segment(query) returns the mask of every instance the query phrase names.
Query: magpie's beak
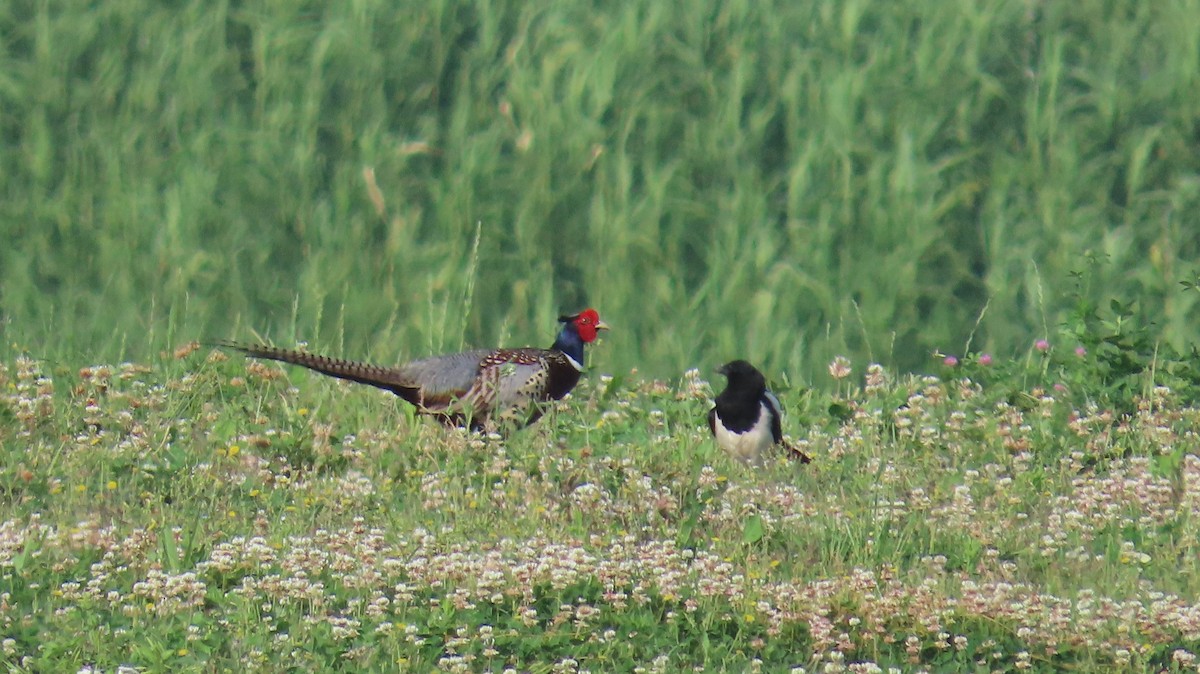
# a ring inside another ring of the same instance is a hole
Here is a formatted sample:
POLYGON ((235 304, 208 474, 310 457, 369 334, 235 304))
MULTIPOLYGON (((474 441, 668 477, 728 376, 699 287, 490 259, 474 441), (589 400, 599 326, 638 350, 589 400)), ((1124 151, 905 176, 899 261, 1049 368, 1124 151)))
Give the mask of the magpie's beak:
POLYGON ((715 373, 722 375, 728 375, 728 371, 727 364, 719 366, 715 369, 715 373))

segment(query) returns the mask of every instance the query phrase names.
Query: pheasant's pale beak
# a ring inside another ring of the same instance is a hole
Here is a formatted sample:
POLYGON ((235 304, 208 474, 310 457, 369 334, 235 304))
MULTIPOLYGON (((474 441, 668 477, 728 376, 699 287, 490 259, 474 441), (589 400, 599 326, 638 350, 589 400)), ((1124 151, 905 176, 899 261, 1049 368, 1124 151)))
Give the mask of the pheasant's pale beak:
POLYGON ((602 320, 601 320, 596 323, 595 328, 598 330, 607 330, 611 327, 602 320))

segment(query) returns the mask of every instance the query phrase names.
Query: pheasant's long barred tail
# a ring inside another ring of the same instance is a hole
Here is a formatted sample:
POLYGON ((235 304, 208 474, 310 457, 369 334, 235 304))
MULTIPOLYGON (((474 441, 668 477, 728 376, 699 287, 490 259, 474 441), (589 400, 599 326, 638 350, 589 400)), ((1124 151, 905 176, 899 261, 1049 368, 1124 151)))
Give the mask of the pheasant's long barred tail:
POLYGON ((407 381, 402 372, 394 368, 388 368, 362 362, 325 356, 304 351, 261 345, 244 344, 232 341, 221 341, 219 345, 240 351, 252 357, 267 359, 301 366, 325 375, 374 386, 388 390, 406 399, 416 391, 418 387, 414 382, 407 381))
POLYGON ((268 359, 301 366, 333 376, 352 376, 382 380, 395 374, 387 368, 371 364, 301 351, 263 345, 250 345, 227 341, 218 343, 222 346, 238 350, 252 357, 268 359))
POLYGON ((547 349, 532 348, 477 350, 424 358, 394 367, 383 367, 367 363, 263 345, 250 345, 227 341, 217 345, 238 350, 250 356, 298 365, 326 375, 375 386, 392 392, 417 407, 419 412, 436 416, 447 423, 483 429, 494 419, 516 422, 519 426, 533 423, 542 415, 544 403, 562 398, 576 385, 582 373, 585 345, 594 342, 599 331, 608 328, 593 308, 577 314, 559 317, 562 327, 553 345, 547 349))

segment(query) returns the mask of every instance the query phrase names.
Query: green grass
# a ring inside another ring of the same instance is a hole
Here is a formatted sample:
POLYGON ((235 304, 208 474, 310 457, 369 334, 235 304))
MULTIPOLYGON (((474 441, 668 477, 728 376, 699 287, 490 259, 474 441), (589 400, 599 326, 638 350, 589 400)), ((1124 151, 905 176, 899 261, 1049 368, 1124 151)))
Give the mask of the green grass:
POLYGON ((0 7, 0 166, 6 189, 0 203, 0 312, 7 342, 87 361, 141 358, 195 336, 244 337, 250 330, 390 361, 469 344, 548 344, 556 312, 594 304, 620 331, 604 362, 664 377, 741 355, 808 382, 839 352, 909 370, 928 370, 932 351, 960 352, 973 330, 975 348, 1012 355, 1051 333, 1073 307, 1066 295, 1089 254, 1110 260, 1087 290, 1087 298, 1137 297, 1175 349, 1196 341, 1195 296, 1179 293, 1177 281, 1195 278, 1200 66, 1200 7, 1193 1, 1043 4, 1015 0, 945 6, 923 2, 775 3, 554 3, 456 2, 408 3, 38 3, 21 0, 0 7))
POLYGON ((189 347, 146 366, 130 365, 70 367, 25 359, 0 362, 0 496, 7 506, 0 524, 0 660, 9 671, 114 671, 122 665, 145 671, 594 671, 823 671, 857 662, 858 671, 1102 671, 1192 671, 1187 660, 1200 649, 1198 523, 1200 465, 1191 446, 1200 415, 1147 376, 1126 417, 1094 404, 1110 394, 1069 376, 1094 368, 1097 357, 1031 352, 1027 360, 962 363, 942 378, 897 377, 880 369, 839 382, 839 394, 785 392, 786 430, 815 460, 806 467, 783 460, 753 472, 718 452, 703 425, 712 390, 696 372, 674 382, 591 374, 574 394, 536 426, 504 436, 472 435, 419 418, 390 395, 291 369, 189 347))

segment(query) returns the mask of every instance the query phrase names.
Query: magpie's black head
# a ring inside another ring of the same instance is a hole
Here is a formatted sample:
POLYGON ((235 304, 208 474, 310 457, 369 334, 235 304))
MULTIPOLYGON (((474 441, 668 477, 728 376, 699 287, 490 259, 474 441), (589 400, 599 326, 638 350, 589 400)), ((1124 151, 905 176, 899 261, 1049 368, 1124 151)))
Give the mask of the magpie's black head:
POLYGON ((717 372, 726 376, 728 380, 727 390, 752 391, 757 395, 766 389, 766 383, 764 375, 756 368, 745 360, 735 360, 718 367, 717 372))

